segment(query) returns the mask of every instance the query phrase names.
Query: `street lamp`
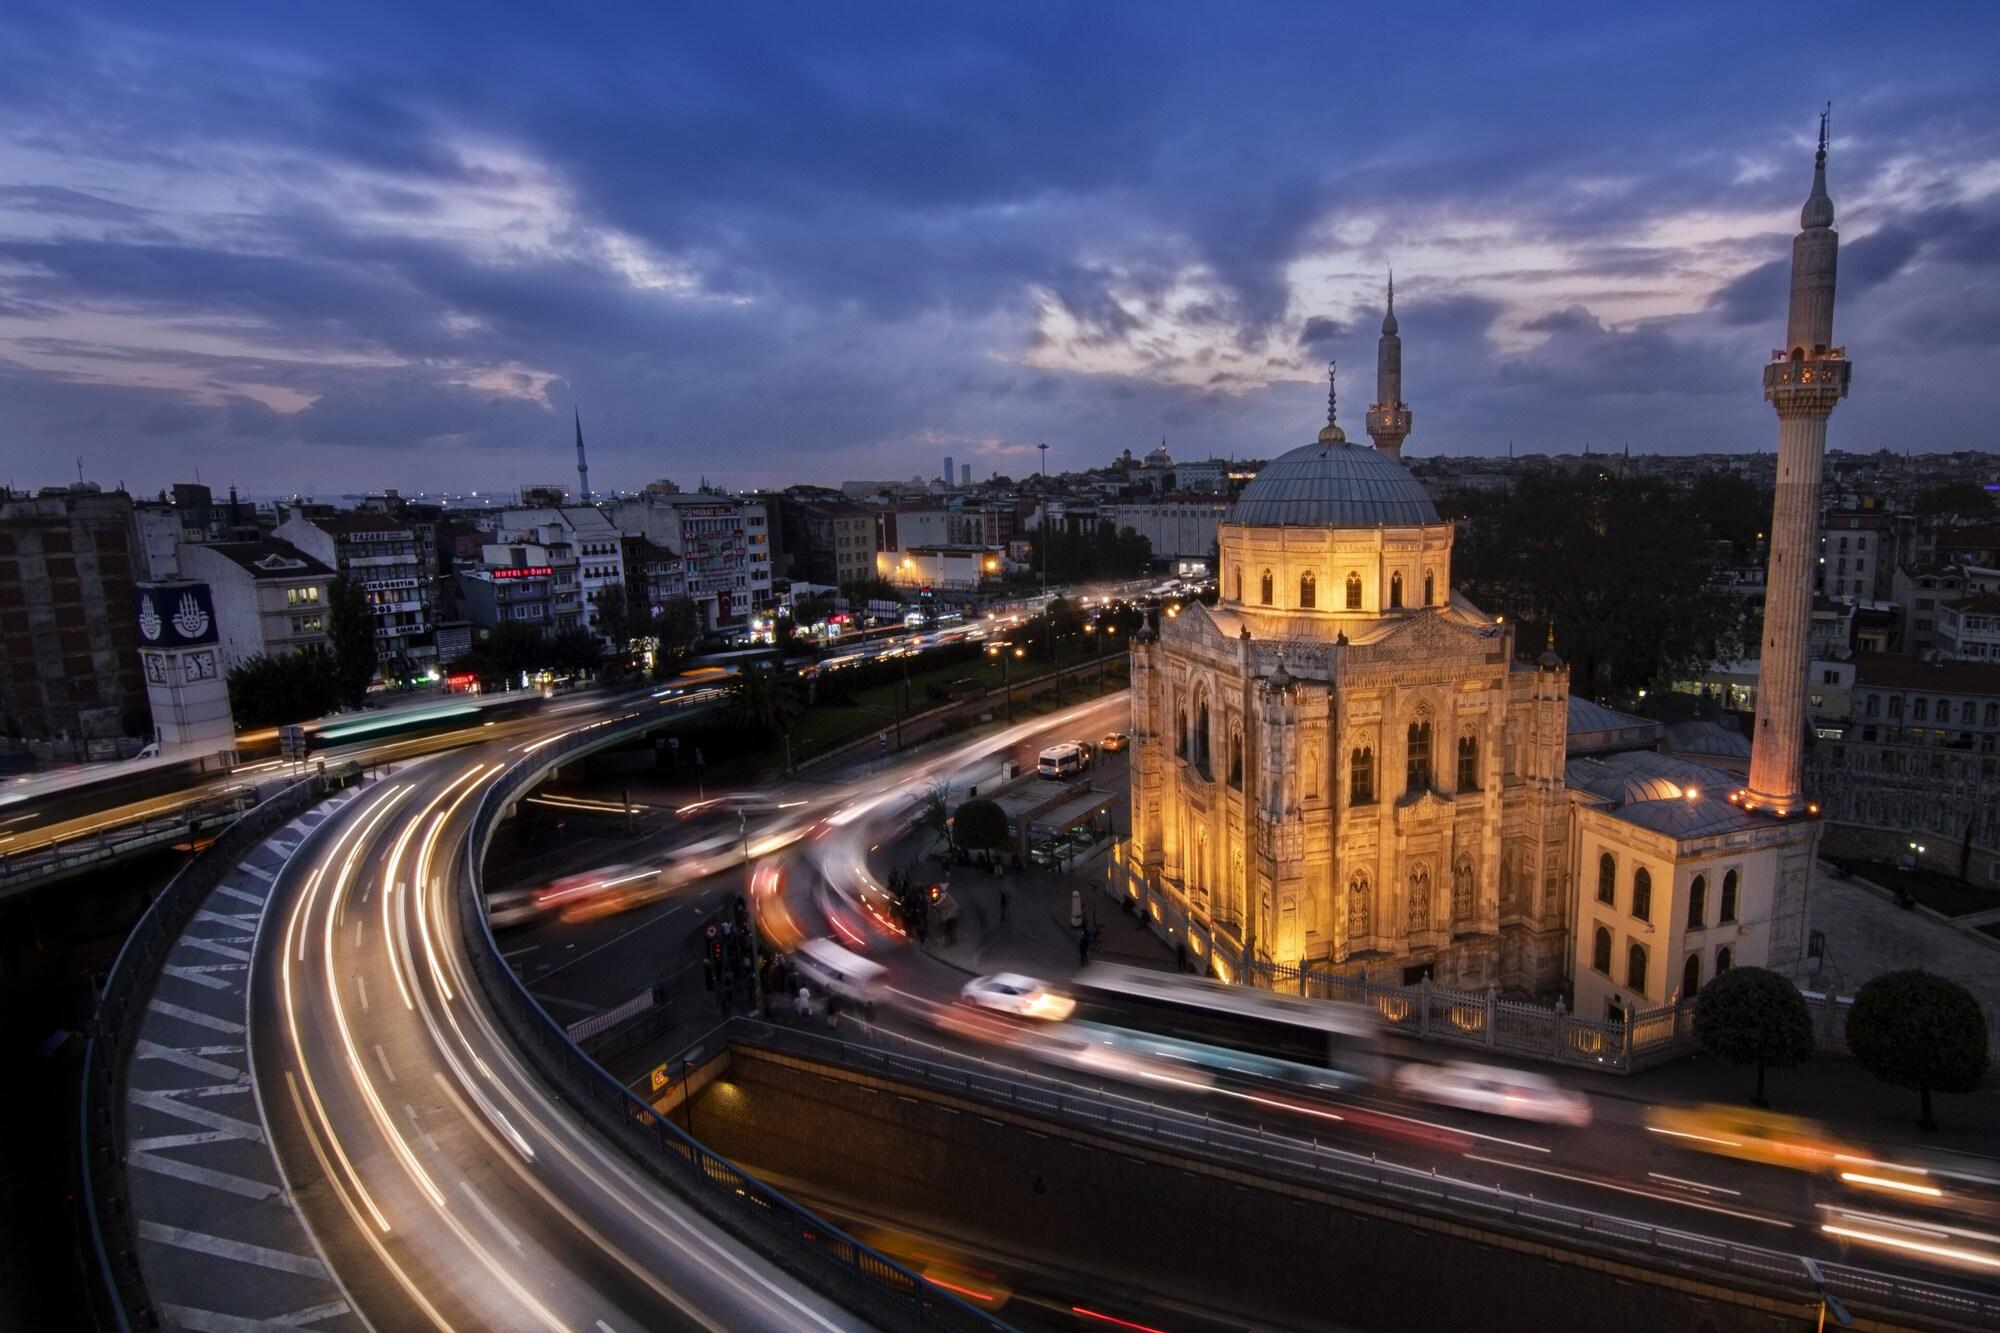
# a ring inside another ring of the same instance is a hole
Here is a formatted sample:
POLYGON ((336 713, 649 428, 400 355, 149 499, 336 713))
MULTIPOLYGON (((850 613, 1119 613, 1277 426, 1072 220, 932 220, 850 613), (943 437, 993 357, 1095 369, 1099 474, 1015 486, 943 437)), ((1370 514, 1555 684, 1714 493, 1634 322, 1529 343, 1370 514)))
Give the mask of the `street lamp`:
POLYGON ((1010 725, 1012 721, 1011 677, 1011 660, 1024 656, 1024 649, 1009 641, 1002 640, 989 643, 986 650, 988 655, 1001 661, 1003 669, 1003 688, 1005 692, 1006 720, 1010 725))

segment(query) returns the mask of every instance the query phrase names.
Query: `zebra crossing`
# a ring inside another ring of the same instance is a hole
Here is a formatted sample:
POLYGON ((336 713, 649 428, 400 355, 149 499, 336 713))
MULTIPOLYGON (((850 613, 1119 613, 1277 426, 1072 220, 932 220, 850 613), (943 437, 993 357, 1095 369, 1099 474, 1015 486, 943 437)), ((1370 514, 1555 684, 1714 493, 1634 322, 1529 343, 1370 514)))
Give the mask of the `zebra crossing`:
POLYGON ((166 1327, 225 1333, 282 1327, 349 1333, 366 1327, 323 1262, 288 1199, 258 1111, 246 1048, 248 971, 266 897, 287 860, 311 831, 358 793, 352 791, 334 796, 275 832, 214 889, 167 954, 147 1004, 125 1076, 126 1181, 141 1265, 154 1306, 166 1327))

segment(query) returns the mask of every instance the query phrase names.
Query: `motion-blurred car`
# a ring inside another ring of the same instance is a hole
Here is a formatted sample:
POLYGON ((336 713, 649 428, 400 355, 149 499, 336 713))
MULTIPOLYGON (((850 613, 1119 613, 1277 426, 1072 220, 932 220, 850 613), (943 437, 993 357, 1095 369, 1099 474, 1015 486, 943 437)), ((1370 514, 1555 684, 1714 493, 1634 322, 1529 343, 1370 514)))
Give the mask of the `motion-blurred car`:
POLYGON ((961 997, 973 1005, 1018 1017, 1060 1021, 1069 1017, 1076 1005, 1069 997, 1053 991, 1036 979, 1019 974, 1001 973, 974 978, 962 988, 961 997))
POLYGON ((540 919, 548 911, 537 903, 537 890, 520 889, 497 892, 488 896, 488 923, 496 931, 524 927, 540 919))
POLYGON ((1707 1103, 1696 1107, 1657 1107, 1646 1117, 1649 1130, 1692 1150, 1788 1168, 1812 1171, 1832 1171, 1841 1158, 1866 1159, 1868 1155, 1829 1138, 1820 1126, 1806 1119, 1746 1107, 1707 1103))
POLYGON ((556 913, 566 922, 589 920, 615 914, 636 907, 649 899, 659 880, 657 868, 616 865, 564 877, 538 892, 535 901, 539 910, 556 913))
POLYGON ((1101 751, 1106 754, 1124 752, 1129 747, 1129 736, 1123 732, 1112 732, 1104 736, 1100 744, 1101 751))
POLYGON ((1396 1076, 1397 1085, 1409 1096, 1429 1103, 1482 1113, 1540 1122, 1579 1126, 1590 1124, 1591 1110, 1586 1096, 1566 1089, 1544 1075, 1459 1061, 1439 1065, 1413 1064, 1404 1066, 1396 1076))

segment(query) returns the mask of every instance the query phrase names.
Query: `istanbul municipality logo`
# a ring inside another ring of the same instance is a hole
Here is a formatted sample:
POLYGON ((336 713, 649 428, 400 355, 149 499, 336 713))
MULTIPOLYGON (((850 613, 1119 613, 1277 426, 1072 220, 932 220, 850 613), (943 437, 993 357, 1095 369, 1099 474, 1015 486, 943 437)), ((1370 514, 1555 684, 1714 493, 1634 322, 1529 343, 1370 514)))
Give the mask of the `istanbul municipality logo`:
POLYGON ((141 594, 138 626, 148 642, 158 642, 166 625, 170 623, 173 630, 183 641, 195 641, 205 635, 211 623, 210 615, 191 592, 183 592, 173 610, 170 622, 163 622, 152 593, 141 594))

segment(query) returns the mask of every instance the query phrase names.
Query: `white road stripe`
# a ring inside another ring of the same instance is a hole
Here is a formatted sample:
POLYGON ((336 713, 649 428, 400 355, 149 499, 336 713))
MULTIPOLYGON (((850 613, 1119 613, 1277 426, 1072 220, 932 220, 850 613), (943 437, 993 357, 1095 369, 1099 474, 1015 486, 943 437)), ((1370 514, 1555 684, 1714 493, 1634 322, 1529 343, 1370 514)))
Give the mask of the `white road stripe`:
POLYGON ((461 1189, 474 1206, 486 1220, 516 1252, 524 1252, 524 1245, 517 1236, 503 1224, 498 1216, 468 1182, 462 1179, 459 1183, 461 1189))
POLYGON ((141 1038, 135 1045, 133 1059, 158 1059, 200 1072, 212 1077, 241 1081, 246 1077, 242 1070, 205 1057, 222 1054, 242 1054, 242 1046, 209 1046, 189 1048, 172 1047, 141 1038))
POLYGON ((370 1008, 364 974, 356 973, 355 982, 360 1004, 364 1012, 370 1008))
POLYGON ((147 1171, 256 1200, 273 1197, 281 1193, 276 1185, 153 1154, 134 1151, 127 1154, 126 1163, 128 1167, 147 1171))
POLYGON ((274 883, 276 876, 274 872, 266 870, 247 861, 239 863, 237 868, 247 872, 263 880, 267 883, 274 883))
POLYGON ((189 935, 183 934, 178 942, 183 946, 215 954, 239 962, 248 963, 251 959, 250 953, 235 946, 189 935))
POLYGON ((173 1148, 233 1140, 238 1137, 232 1133, 216 1130, 141 1138, 130 1141, 129 1150, 137 1152, 152 1152, 173 1148))
POLYGON ((258 1142, 264 1142, 263 1129, 259 1125, 184 1102, 163 1092, 132 1088, 127 1090, 130 1102, 212 1129, 225 1132, 237 1138, 258 1142))
POLYGON ((191 919, 197 921, 206 921, 222 924, 236 930, 254 929, 260 918, 259 913, 223 913, 204 908, 197 911, 191 919))
POLYGON ((208 1029, 240 1036, 245 1032, 245 1024, 216 1017, 161 1000, 155 999, 148 1006, 149 1011, 182 1020, 208 1029))
POLYGON ((219 886, 217 891, 251 905, 262 907, 264 903, 264 899, 248 891, 225 884, 219 886))
POLYGON ((142 1238, 192 1251, 310 1277, 329 1278, 326 1268, 316 1259, 275 1249, 141 1219, 137 1224, 137 1233, 142 1238))
POLYGON ((378 1043, 373 1046, 385 1076, 391 1084, 399 1081, 390 1065, 383 1047, 378 1043))
MULTIPOLYGON (((170 964, 162 965, 162 974, 167 975, 199 985, 211 990, 233 990, 231 983, 225 979, 207 974, 201 970, 170 964)), ((239 967, 244 965, 233 965, 239 967)))

